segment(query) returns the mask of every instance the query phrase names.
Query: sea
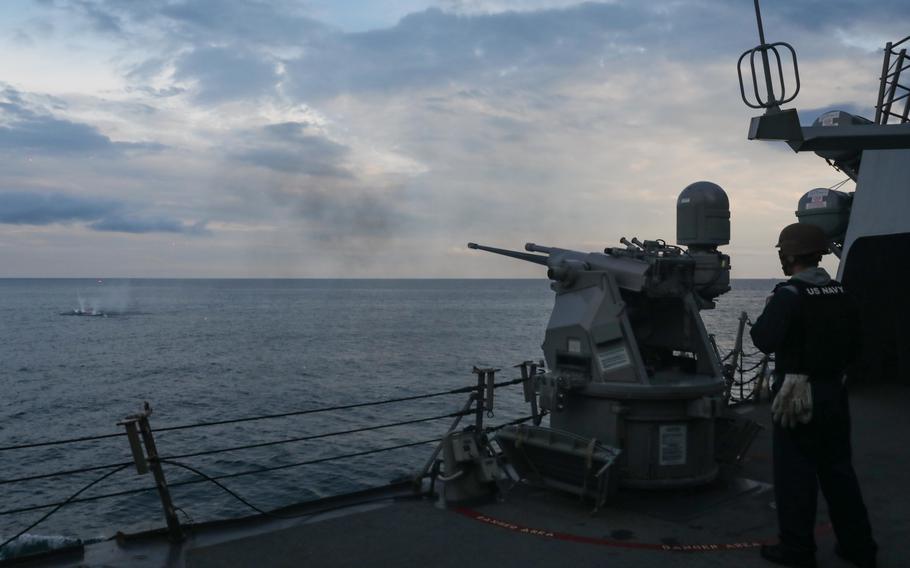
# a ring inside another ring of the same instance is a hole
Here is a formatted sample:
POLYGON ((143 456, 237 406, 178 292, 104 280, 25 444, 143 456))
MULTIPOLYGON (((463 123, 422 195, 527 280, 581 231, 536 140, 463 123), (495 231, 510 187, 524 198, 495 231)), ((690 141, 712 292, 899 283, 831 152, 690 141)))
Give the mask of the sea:
MULTIPOLYGON (((515 364, 543 357, 540 346, 554 297, 546 279, 485 280, 359 279, 252 280, 82 279, 0 279, 0 448, 123 432, 118 422, 150 404, 152 429, 391 399, 449 390, 476 383, 473 367, 496 367, 498 382, 519 377, 515 364), (90 317, 69 315, 78 310, 106 315, 90 317)), ((437 438, 446 431, 451 417, 364 432, 174 460, 214 477, 280 465, 293 466, 271 472, 223 479, 224 486, 264 510, 381 485, 416 473, 434 448, 429 444, 299 466, 293 464, 437 438)), ((10 483, 18 478, 126 462, 132 459, 125 435, 107 439, 0 451, 0 543, 49 513, 50 508, 14 513, 10 511, 67 500, 111 469, 10 483)), ((434 417, 458 411, 467 400, 464 393, 414 401, 155 433, 158 452, 165 457, 434 417)), ((61 508, 27 533, 33 543, 74 539, 91 540, 165 525, 158 495, 154 490, 72 504, 61 508)), ((734 279, 731 291, 717 300, 717 308, 702 313, 723 354, 732 348, 741 312, 756 318, 776 280, 734 279)), ((207 482, 171 488, 181 519, 194 522, 248 515, 254 512, 217 486, 207 482)), ((153 487, 153 478, 126 467, 79 494, 79 499, 153 487)), ((493 413, 483 416, 488 426, 527 416, 529 409, 518 386, 497 390, 493 413)), ((169 484, 198 478, 189 470, 165 466, 169 484)))

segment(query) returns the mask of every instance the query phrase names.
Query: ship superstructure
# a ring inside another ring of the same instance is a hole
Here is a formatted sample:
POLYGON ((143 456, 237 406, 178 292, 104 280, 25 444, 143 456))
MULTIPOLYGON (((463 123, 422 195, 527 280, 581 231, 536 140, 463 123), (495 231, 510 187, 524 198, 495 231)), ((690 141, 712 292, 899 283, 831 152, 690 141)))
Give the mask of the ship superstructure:
POLYGON ((740 57, 740 83, 743 87, 743 63, 750 60, 754 99, 750 100, 743 88, 743 99, 752 107, 765 109, 765 113, 752 119, 748 135, 751 140, 784 141, 796 152, 814 152, 856 183, 855 192, 847 193, 831 188, 812 188, 798 201, 796 213, 798 221, 819 225, 830 238, 832 250, 840 257, 838 277, 857 299, 862 309, 864 342, 861 366, 853 372, 857 380, 867 382, 909 382, 910 378, 910 326, 906 324, 910 309, 910 300, 901 287, 910 274, 907 263, 902 261, 910 244, 910 89, 910 59, 907 54, 910 36, 885 46, 874 117, 870 119, 837 110, 827 112, 816 118, 811 126, 802 126, 797 109, 782 109, 781 105, 791 102, 798 91, 799 78, 795 52, 791 49, 796 91, 787 98, 778 45, 765 43, 759 14, 761 44, 740 57), (758 60, 762 66, 760 72, 755 68, 758 60))

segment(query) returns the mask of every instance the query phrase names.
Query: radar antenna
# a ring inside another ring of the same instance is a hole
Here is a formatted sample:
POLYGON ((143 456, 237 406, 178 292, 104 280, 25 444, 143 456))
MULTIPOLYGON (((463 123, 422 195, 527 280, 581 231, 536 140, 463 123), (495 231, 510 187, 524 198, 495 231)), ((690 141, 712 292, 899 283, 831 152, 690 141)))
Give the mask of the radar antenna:
POLYGON ((795 99, 800 89, 800 80, 795 49, 789 44, 785 42, 766 43, 759 4, 759 0, 754 0, 757 24, 760 44, 753 49, 745 51, 740 57, 737 64, 739 76, 739 84, 743 102, 750 108, 764 108, 769 112, 778 111, 780 106, 795 99), (788 97, 779 47, 784 48, 790 52, 795 81, 795 91, 788 97), (749 60, 754 96, 752 100, 747 96, 743 78, 743 62, 748 56, 749 60), (759 80, 756 70, 756 55, 760 55, 764 81, 764 94, 759 91, 759 80), (777 68, 777 89, 775 89, 775 78, 772 74, 772 58, 768 55, 773 53, 773 58, 777 68))

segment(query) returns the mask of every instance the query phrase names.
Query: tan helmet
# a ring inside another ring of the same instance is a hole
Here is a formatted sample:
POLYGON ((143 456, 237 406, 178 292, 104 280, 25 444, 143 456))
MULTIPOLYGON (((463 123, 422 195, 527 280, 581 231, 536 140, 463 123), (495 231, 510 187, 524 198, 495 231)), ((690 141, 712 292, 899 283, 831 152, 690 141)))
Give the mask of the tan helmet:
POLYGON ((804 223, 793 223, 783 228, 779 236, 777 246, 782 254, 792 256, 806 255, 816 253, 824 255, 830 252, 827 238, 823 230, 815 225, 804 223))

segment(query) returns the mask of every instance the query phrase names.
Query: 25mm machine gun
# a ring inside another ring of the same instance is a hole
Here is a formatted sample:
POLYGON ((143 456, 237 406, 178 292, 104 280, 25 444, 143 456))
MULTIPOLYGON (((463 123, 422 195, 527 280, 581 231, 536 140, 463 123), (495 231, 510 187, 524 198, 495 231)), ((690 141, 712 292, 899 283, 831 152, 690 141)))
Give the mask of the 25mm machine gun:
POLYGON ((684 189, 677 201, 677 246, 658 240, 621 239, 622 246, 589 253, 527 243, 525 253, 469 243, 469 247, 546 266, 556 298, 542 345, 548 371, 533 378, 540 406, 549 411, 550 428, 521 426, 501 431, 496 439, 513 460, 539 476, 543 473, 556 487, 588 482, 559 478, 560 447, 578 447, 577 439, 593 440, 590 445, 605 444, 619 451, 619 484, 644 488, 689 486, 713 481, 719 470, 715 452, 715 420, 726 412, 724 371, 700 316, 700 310, 714 308, 714 299, 729 290, 729 257, 716 249, 730 241, 729 201, 723 189, 711 182, 697 182, 684 189), (532 459, 524 449, 533 437, 541 449, 532 459))

